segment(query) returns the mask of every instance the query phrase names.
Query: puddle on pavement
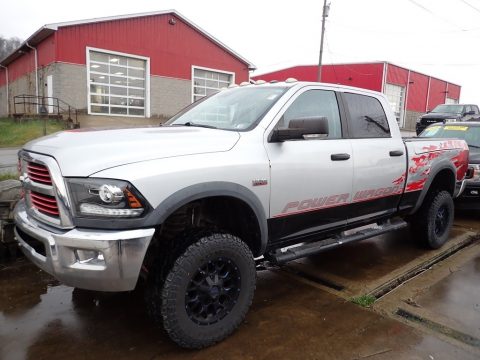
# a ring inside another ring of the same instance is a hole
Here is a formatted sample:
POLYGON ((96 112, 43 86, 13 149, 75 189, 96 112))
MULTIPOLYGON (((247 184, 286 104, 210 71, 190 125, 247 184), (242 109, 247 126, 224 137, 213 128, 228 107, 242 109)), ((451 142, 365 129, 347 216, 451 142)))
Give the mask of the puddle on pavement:
POLYGON ((264 271, 259 273, 255 299, 245 322, 231 337, 215 346, 201 351, 186 351, 176 346, 160 331, 151 324, 144 309, 141 291, 119 294, 97 293, 79 290, 59 284, 30 264, 25 263, 0 270, 0 358, 7 360, 40 359, 83 359, 90 358, 113 359, 206 359, 210 360, 279 359, 299 358, 299 345, 302 359, 358 358, 371 356, 406 358, 444 355, 448 358, 455 358, 457 354, 463 359, 475 358, 455 347, 431 336, 418 333, 401 323, 360 308, 333 295, 302 283, 278 272, 264 271))
POLYGON ((391 271, 408 263, 426 252, 418 247, 410 238, 408 230, 402 230, 397 232, 384 235, 359 242, 345 245, 329 251, 303 259, 296 261, 302 270, 309 273, 331 274, 337 279, 344 279, 351 282, 364 281, 371 281, 382 277, 391 272, 391 271))
POLYGON ((137 291, 129 293, 99 293, 72 288, 58 283, 47 274, 37 269, 31 264, 24 263, 1 269, 0 278, 0 359, 24 359, 49 358, 53 352, 58 356, 58 352, 62 353, 61 358, 86 358, 92 356, 89 347, 100 349, 111 355, 117 353, 120 357, 127 355, 139 345, 152 345, 167 341, 166 337, 150 323, 145 312, 141 292, 137 291))
POLYGON ((415 302, 420 306, 428 310, 434 314, 438 314, 443 319, 447 319, 446 325, 480 339, 480 301, 479 290, 480 268, 480 255, 462 266, 462 267, 431 287, 423 294, 415 298, 415 302))

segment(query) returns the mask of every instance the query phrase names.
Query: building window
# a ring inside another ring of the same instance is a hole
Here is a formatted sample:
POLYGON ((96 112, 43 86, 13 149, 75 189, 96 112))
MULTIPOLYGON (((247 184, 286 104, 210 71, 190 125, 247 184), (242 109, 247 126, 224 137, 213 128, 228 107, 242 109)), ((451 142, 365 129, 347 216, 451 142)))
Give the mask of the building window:
POLYGON ((385 84, 385 94, 392 108, 398 123, 403 128, 403 117, 405 98, 405 88, 401 86, 390 84, 385 84))
POLYGON ((106 51, 87 49, 88 56, 87 60, 89 84, 89 113, 120 116, 130 116, 145 117, 147 114, 146 110, 148 82, 148 60, 144 58, 130 55, 120 55, 116 53, 106 51))
POLYGON ((225 88, 234 83, 234 73, 210 69, 198 67, 192 67, 192 79, 193 77, 192 86, 192 101, 194 102, 204 97, 216 92, 221 88, 225 88))
POLYGON ((458 99, 448 98, 447 96, 445 103, 446 104, 458 104, 458 99))

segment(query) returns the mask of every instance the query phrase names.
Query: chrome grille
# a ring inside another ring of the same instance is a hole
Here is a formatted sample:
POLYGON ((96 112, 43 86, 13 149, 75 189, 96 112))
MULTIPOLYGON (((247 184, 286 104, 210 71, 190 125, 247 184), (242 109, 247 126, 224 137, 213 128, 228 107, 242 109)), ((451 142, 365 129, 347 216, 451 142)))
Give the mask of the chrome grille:
POLYGON ((52 182, 50 174, 46 166, 40 164, 29 162, 28 161, 27 168, 27 174, 30 179, 35 182, 41 183, 43 184, 52 185, 52 182))
POLYGON ((32 205, 40 212, 50 216, 59 217, 59 211, 56 199, 55 197, 46 195, 32 191, 31 190, 30 194, 32 205))
POLYGON ((427 119, 422 119, 421 123, 427 125, 429 125, 435 123, 444 122, 444 119, 429 118, 427 119))
POLYGON ((28 214, 40 221, 56 227, 65 229, 73 227, 70 204, 64 179, 57 163, 54 158, 26 151, 20 151, 20 161, 21 178, 26 195, 25 198, 28 214))

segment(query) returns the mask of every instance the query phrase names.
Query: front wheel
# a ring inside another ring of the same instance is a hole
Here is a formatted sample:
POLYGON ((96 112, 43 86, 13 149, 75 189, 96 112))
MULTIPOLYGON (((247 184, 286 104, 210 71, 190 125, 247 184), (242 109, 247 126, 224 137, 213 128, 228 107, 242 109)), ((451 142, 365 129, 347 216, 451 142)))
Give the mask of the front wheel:
POLYGON ((181 346, 187 348, 201 348, 212 345, 230 335, 242 322, 252 302, 256 281, 256 272, 254 258, 248 246, 238 238, 229 234, 214 233, 192 240, 193 244, 188 247, 177 259, 162 284, 158 283, 152 285, 162 287, 153 293, 158 295, 150 298, 150 307, 160 310, 160 314, 153 312, 156 321, 162 321, 164 328, 172 340, 181 346))
POLYGON ((444 245, 447 242, 454 219, 454 205, 453 200, 449 192, 445 191, 440 191, 425 198, 424 203, 417 214, 413 216, 412 227, 414 234, 422 245, 428 248, 437 249, 444 245))

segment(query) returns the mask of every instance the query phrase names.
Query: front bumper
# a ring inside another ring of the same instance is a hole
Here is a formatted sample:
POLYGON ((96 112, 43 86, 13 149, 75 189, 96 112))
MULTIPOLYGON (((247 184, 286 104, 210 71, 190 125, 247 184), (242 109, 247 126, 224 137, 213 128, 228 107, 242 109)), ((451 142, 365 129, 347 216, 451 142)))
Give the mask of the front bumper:
POLYGON ((467 183, 466 187, 462 194, 455 200, 455 205, 456 209, 463 210, 480 210, 480 184, 476 183, 470 183, 467 183))
POLYGON ((428 125, 424 125, 420 123, 416 123, 416 131, 417 137, 427 126, 428 125))
POLYGON ((17 205, 14 212, 16 226, 15 231, 15 236, 25 256, 41 269, 49 273, 67 285, 85 289, 101 291, 128 291, 135 288, 144 257, 155 230, 154 228, 116 231, 110 230, 88 229, 75 228, 70 230, 60 230, 44 226, 28 215, 25 207, 25 203, 22 199, 17 205))

